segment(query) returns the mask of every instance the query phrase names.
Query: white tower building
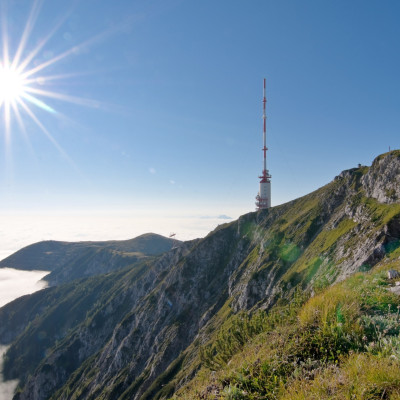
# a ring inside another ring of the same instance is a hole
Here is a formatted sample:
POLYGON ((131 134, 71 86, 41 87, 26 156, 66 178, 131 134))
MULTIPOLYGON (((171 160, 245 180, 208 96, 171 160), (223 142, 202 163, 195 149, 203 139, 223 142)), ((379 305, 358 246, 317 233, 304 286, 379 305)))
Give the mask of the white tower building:
POLYGON ((259 192, 256 197, 256 205, 258 210, 269 208, 271 207, 271 176, 267 168, 266 153, 268 149, 266 146, 266 101, 266 80, 264 77, 263 96, 263 149, 262 147, 263 155, 263 169, 262 174, 263 175, 259 176, 260 180, 259 192))

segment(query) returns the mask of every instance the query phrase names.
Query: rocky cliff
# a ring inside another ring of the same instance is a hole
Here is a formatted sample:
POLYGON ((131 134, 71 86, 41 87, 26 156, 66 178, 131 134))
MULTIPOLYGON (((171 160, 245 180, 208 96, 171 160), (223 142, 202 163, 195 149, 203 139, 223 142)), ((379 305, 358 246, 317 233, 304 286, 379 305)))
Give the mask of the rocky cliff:
POLYGON ((389 154, 384 154, 376 158, 373 163, 372 166, 362 178, 362 185, 367 197, 371 197, 376 199, 381 203, 390 204, 399 202, 400 198, 400 166, 398 162, 398 152, 395 151, 389 154))
POLYGON ((329 184, 304 197, 271 209, 247 214, 233 222, 222 225, 202 240, 185 243, 161 256, 121 270, 48 289, 10 304, 0 311, 0 326, 4 327, 0 339, 12 341, 5 364, 6 378, 18 378, 22 380, 14 400, 65 399, 139 399, 166 398, 189 382, 200 366, 199 349, 237 313, 271 309, 291 301, 297 289, 312 292, 342 280, 358 271, 367 271, 389 254, 395 253, 400 246, 400 213, 399 190, 400 150, 379 156, 370 167, 362 167, 344 171, 329 184), (21 315, 28 306, 38 314, 27 326, 23 326, 21 315), (12 321, 20 321, 14 336, 6 334, 12 321))

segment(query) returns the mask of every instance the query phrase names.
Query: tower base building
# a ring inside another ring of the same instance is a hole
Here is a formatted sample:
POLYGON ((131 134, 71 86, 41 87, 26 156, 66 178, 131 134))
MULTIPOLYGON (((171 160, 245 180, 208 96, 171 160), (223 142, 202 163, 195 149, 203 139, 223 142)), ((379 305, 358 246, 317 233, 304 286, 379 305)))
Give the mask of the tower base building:
POLYGON ((269 177, 269 178, 264 179, 263 177, 259 177, 263 179, 260 181, 259 192, 256 197, 256 206, 258 210, 263 209, 270 208, 271 206, 271 181, 269 180, 270 176, 269 177))

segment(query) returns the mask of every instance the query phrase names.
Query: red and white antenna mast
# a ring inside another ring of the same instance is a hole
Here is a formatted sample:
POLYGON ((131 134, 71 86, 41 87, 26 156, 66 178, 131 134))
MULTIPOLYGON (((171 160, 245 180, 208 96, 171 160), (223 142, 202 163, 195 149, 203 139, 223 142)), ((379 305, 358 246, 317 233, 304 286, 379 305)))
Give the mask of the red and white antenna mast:
POLYGON ((263 94, 263 148, 262 147, 263 155, 263 169, 262 174, 263 175, 259 176, 260 180, 260 187, 259 192, 256 197, 256 205, 258 210, 269 208, 271 207, 271 177, 267 168, 266 154, 268 149, 266 146, 266 102, 267 104, 266 95, 266 80, 264 77, 263 94))

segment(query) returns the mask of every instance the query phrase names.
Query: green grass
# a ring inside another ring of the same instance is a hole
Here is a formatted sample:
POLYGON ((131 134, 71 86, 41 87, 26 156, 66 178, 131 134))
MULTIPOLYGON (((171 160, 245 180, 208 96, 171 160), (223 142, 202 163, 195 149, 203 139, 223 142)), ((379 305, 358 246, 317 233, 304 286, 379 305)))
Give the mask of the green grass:
MULTIPOLYGON (((243 265, 247 267, 259 262, 260 266, 252 275, 250 279, 258 280, 264 276, 263 271, 278 267, 285 298, 278 298, 275 307, 269 313, 241 314, 229 318, 218 333, 211 335, 208 343, 202 347, 201 356, 203 367, 190 384, 178 391, 173 399, 280 399, 289 396, 288 388, 297 382, 307 382, 336 368, 350 374, 352 362, 371 362, 379 367, 382 359, 382 368, 397 371, 398 365, 389 357, 398 351, 400 358, 400 340, 396 339, 400 322, 396 313, 400 304, 399 297, 388 291, 385 271, 390 268, 400 268, 399 262, 394 265, 387 263, 400 257, 400 241, 394 241, 386 245, 387 260, 368 272, 370 266, 339 284, 329 287, 338 274, 338 265, 352 257, 352 248, 368 238, 381 232, 384 226, 400 216, 400 204, 385 205, 363 195, 360 179, 369 170, 363 166, 349 175, 349 186, 357 192, 344 204, 338 203, 337 211, 342 212, 347 203, 354 211, 359 207, 366 219, 361 223, 348 217, 332 222, 323 217, 324 202, 331 198, 344 182, 339 179, 309 195, 273 210, 265 217, 265 221, 273 220, 275 210, 278 215, 274 224, 252 230, 251 237, 263 242, 254 248, 243 265), (295 287, 314 288, 317 294, 296 310, 295 316, 289 299, 295 287), (334 258, 337 246, 342 247, 340 260, 334 258)), ((399 381, 393 380, 388 386, 375 382, 371 375, 371 387, 377 387, 376 392, 369 390, 365 397, 355 389, 353 397, 336 397, 341 398, 371 398, 377 393, 391 399, 400 387, 399 381)))
POLYGON ((383 262, 370 272, 359 273, 338 284, 325 289, 304 303, 304 299, 282 307, 276 307, 272 312, 261 314, 232 316, 230 328, 223 328, 208 346, 209 353, 202 356, 203 368, 189 385, 177 392, 174 399, 317 399, 398 399, 400 391, 400 310, 400 298, 387 290, 388 282, 384 273, 394 265, 383 262))
POLYGON ((316 373, 312 380, 304 378, 292 381, 288 388, 280 397, 283 400, 316 400, 341 399, 345 400, 350 399, 376 400, 387 399, 396 400, 400 399, 400 364, 398 360, 387 358, 381 359, 369 354, 352 354, 346 360, 345 358, 340 366, 332 365, 316 373))
POLYGON ((390 222, 393 218, 400 217, 400 203, 388 204, 383 204, 372 198, 363 197, 361 200, 361 204, 363 204, 368 210, 370 215, 371 221, 377 224, 381 225, 385 225, 390 222))

